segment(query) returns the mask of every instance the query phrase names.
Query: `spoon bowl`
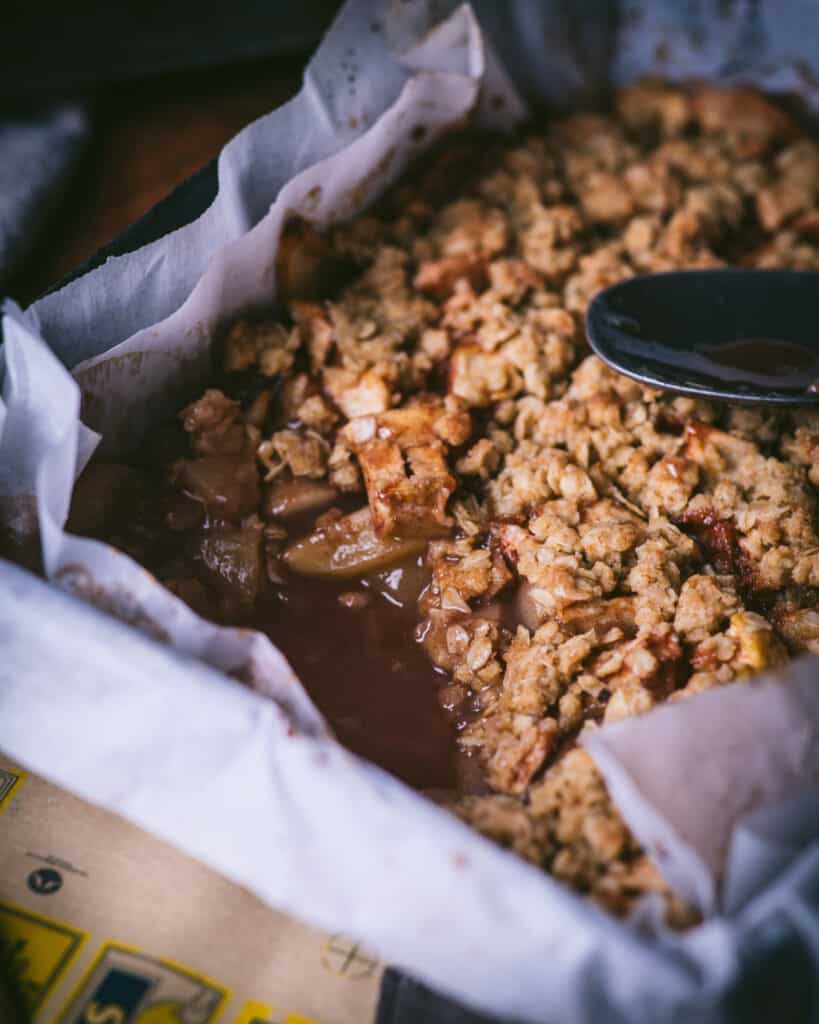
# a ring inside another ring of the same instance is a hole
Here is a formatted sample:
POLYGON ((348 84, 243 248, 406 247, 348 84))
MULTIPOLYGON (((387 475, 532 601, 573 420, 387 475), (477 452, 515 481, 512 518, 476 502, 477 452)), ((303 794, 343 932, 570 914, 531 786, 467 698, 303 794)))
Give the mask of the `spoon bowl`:
POLYGON ((739 403, 784 406, 819 406, 819 272, 728 268, 678 271, 638 276, 604 289, 593 299, 586 314, 586 332, 593 351, 612 368, 650 386, 695 396, 739 403))

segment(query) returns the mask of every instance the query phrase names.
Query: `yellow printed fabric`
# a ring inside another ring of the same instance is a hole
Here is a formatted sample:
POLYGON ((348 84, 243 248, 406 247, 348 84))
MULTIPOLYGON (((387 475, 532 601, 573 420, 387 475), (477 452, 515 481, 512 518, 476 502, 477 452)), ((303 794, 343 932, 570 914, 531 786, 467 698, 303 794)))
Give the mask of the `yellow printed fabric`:
POLYGON ((273 1007, 267 1004, 254 1001, 247 1001, 233 1024, 319 1024, 317 1020, 295 1013, 277 1014, 273 1007))
POLYGON ((273 1008, 269 1005, 254 1001, 247 1001, 238 1016, 235 1020, 233 1024, 272 1024, 273 1020, 273 1008))
POLYGON ((63 974, 85 938, 83 933, 54 920, 0 902, 0 968, 12 991, 27 1012, 33 1015, 63 974))
POLYGON ((4 811, 12 799, 15 794, 19 789, 25 774, 24 772, 3 767, 0 767, 0 814, 4 811))
POLYGON ((60 1024, 194 1024, 214 1024, 227 998, 228 990, 207 978, 179 965, 145 955, 136 950, 110 942, 105 944, 71 998, 60 1020, 60 1024))

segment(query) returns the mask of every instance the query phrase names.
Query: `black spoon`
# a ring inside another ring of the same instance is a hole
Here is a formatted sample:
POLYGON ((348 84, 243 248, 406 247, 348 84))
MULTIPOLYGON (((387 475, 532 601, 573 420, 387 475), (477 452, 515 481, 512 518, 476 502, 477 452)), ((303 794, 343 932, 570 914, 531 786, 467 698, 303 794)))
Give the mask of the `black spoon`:
POLYGON ((586 331, 593 351, 614 369, 650 386, 711 399, 784 406, 819 406, 819 272, 723 268, 640 275, 605 289, 594 298, 586 314, 586 331))

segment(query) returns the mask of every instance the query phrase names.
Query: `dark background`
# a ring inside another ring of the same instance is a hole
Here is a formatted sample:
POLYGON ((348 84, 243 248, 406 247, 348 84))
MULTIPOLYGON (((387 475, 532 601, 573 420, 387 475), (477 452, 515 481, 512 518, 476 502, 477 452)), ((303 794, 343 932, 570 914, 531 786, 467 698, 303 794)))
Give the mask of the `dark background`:
POLYGON ((166 3, 70 2, 6 2, 0 17, 0 119, 6 122, 34 116, 56 102, 77 101, 85 105, 92 122, 91 140, 60 195, 55 197, 26 258, 2 290, 25 305, 77 268, 212 158, 231 137, 246 124, 284 102, 298 91, 303 67, 340 5, 336 0, 237 0, 217 4, 210 1, 172 0, 166 3))
POLYGON ((6 104, 39 96, 64 96, 69 90, 85 90, 150 75, 285 54, 309 54, 339 7, 339 0, 235 0, 219 3, 208 0, 174 0, 141 2, 110 0, 30 0, 7 0, 2 6, 2 62, 0 66, 0 96, 6 104))

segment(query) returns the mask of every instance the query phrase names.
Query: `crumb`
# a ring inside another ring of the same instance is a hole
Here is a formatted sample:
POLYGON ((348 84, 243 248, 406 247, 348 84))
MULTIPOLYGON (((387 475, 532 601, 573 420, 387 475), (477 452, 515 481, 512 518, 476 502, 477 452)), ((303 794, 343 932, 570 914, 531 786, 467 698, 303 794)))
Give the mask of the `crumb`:
MULTIPOLYGON (((450 144, 367 213, 320 236, 305 224, 290 234, 277 263, 286 308, 279 320, 237 321, 225 335, 223 370, 249 391, 211 388, 181 412, 186 451, 162 482, 177 503, 163 519, 199 558, 194 567, 175 562, 163 577, 184 600, 217 618, 273 585, 287 590, 280 497, 313 509, 312 529, 326 547, 334 526, 357 502, 372 550, 417 552, 400 570, 413 584, 423 649, 441 675, 440 704, 457 722, 458 742, 481 773, 483 791, 453 798, 450 808, 480 831, 616 913, 626 913, 644 893, 661 893, 674 923, 693 920, 626 827, 591 759, 574 742, 582 731, 760 673, 803 651, 819 652, 819 411, 762 412, 661 393, 617 374, 588 352, 582 326, 587 305, 600 289, 636 274, 724 264, 819 270, 819 149, 774 102, 749 89, 643 82, 619 91, 610 114, 578 113, 511 141, 450 144), (350 269, 330 288, 323 265, 350 269)), ((168 545, 140 512, 127 549, 141 558, 168 545)), ((371 594, 354 579, 337 604, 351 611, 371 606, 371 594)))

